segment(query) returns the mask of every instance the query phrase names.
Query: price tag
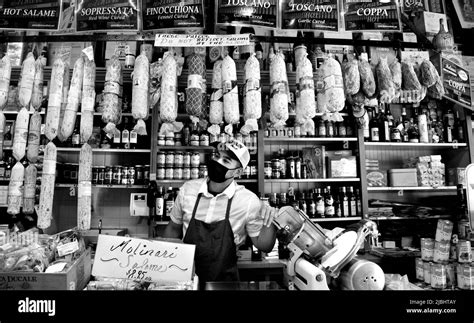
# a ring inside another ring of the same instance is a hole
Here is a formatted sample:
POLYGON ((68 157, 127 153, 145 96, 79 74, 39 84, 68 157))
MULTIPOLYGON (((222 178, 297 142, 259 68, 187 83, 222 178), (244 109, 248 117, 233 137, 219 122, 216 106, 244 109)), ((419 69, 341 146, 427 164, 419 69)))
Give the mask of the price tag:
POLYGON ((404 191, 403 190, 399 190, 398 192, 398 196, 403 196, 404 195, 404 191))
POLYGON ((70 187, 69 191, 69 195, 72 197, 76 196, 76 186, 72 186, 74 187, 70 187))
POLYGON ((343 148, 345 149, 349 149, 349 142, 348 141, 344 141, 343 144, 343 148))
POLYGON ((94 50, 92 46, 89 46, 82 50, 83 53, 87 56, 89 60, 94 61, 94 50))

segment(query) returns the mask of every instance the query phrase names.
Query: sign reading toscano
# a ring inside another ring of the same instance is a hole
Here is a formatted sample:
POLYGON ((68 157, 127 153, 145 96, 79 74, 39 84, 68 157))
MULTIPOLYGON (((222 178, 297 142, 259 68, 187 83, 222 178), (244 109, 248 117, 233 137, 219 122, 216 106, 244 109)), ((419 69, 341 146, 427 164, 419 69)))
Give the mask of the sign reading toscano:
POLYGON ((343 7, 345 26, 346 31, 376 30, 379 31, 401 31, 401 26, 399 8, 397 0, 347 0, 343 0, 343 7))
POLYGON ((99 277, 129 279, 153 282, 158 281, 190 281, 193 279, 194 267, 194 259, 195 245, 191 244, 176 243, 161 241, 154 241, 127 237, 103 235, 99 235, 92 271, 92 275, 99 277))
POLYGON ((29 30, 56 30, 58 27, 61 3, 60 1, 32 0, 4 0, 0 2, 0 29, 29 30))
POLYGON ((338 31, 339 23, 339 19, 338 0, 281 0, 281 29, 289 29, 306 30, 310 31, 315 30, 319 30, 338 31))
POLYGON ((143 30, 173 29, 194 28, 204 28, 204 8, 202 0, 142 0, 142 12, 143 30))
POLYGON ((138 13, 137 0, 82 0, 77 4, 76 17, 77 31, 108 31, 117 30, 138 31, 138 13))
POLYGON ((277 0, 216 0, 216 24, 220 25, 245 26, 256 26, 273 28, 277 27, 277 0))

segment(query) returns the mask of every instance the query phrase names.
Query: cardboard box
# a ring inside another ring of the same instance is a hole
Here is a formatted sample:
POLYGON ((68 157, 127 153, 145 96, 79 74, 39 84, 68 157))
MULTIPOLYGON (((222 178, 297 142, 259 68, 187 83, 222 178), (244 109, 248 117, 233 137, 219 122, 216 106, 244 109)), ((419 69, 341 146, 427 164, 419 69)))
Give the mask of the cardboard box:
POLYGON ((386 187, 387 185, 387 176, 386 171, 382 170, 375 170, 373 171, 368 171, 366 176, 367 182, 367 186, 370 187, 386 187))
POLYGON ((328 157, 328 178, 340 178, 357 177, 357 162, 355 156, 351 156, 347 157, 328 157))
POLYGON ((325 149, 325 145, 315 145, 311 147, 305 147, 302 149, 303 153, 303 163, 307 165, 308 178, 326 178, 326 172, 325 149))
POLYGON ((56 273, 20 272, 22 271, 0 272, 0 290, 82 290, 86 286, 90 279, 92 266, 90 249, 87 249, 72 265, 66 272, 56 273))
POLYGON ((404 168, 400 169, 392 169, 388 170, 389 185, 392 187, 414 187, 418 186, 417 176, 417 172, 416 168, 404 168))

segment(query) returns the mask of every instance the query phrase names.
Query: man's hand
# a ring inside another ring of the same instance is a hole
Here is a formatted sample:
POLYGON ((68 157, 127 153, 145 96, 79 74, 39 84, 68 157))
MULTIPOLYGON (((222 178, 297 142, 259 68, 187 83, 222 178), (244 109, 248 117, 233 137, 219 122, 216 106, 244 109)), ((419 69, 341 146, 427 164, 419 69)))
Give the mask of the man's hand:
POLYGON ((266 203, 262 203, 260 211, 260 216, 263 220, 263 225, 267 227, 271 226, 273 222, 273 219, 277 216, 278 212, 278 208, 272 207, 266 203))

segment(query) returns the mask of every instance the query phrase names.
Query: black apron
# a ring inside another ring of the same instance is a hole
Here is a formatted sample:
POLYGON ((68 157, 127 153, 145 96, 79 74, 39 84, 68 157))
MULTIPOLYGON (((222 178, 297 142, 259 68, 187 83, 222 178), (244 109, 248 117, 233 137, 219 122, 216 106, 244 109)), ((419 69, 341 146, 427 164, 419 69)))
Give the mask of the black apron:
POLYGON ((192 217, 185 235, 183 242, 196 245, 195 256, 195 270, 199 280, 201 289, 203 289, 206 282, 217 281, 238 281, 239 279, 237 264, 236 246, 234 240, 234 235, 229 220, 229 215, 233 197, 228 201, 225 219, 212 223, 207 223, 194 219, 202 193, 200 193, 197 198, 193 211, 192 217))

